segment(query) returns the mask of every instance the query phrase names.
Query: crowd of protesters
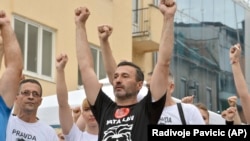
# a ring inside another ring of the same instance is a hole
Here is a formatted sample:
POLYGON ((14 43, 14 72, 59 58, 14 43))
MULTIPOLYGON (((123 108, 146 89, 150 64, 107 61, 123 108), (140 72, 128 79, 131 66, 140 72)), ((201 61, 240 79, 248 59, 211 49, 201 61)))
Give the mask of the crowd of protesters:
MULTIPOLYGON (((61 128, 61 132, 57 134, 53 128, 42 121, 37 116, 37 111, 42 101, 42 87, 38 80, 32 79, 25 79, 22 73, 23 68, 22 55, 20 47, 5 11, 0 10, 0 63, 4 55, 5 65, 5 70, 1 77, 0 82, 0 140, 15 141, 27 140, 50 141, 62 140, 73 141, 79 140, 100 141, 113 139, 118 140, 123 140, 144 141, 148 140, 147 135, 147 125, 151 124, 176 125, 209 125, 209 113, 207 107, 201 103, 193 103, 194 96, 184 97, 181 102, 177 102, 172 99, 172 95, 176 87, 173 75, 170 70, 170 66, 174 44, 174 18, 177 8, 176 2, 172 0, 160 0, 159 9, 163 17, 163 24, 160 41, 157 62, 152 72, 147 75, 147 84, 148 90, 144 97, 138 100, 137 96, 143 86, 144 78, 143 70, 132 62, 123 61, 116 63, 112 54, 109 42, 109 38, 112 33, 113 29, 110 25, 102 25, 97 28, 101 47, 105 70, 108 75, 109 80, 113 87, 115 100, 110 99, 102 89, 103 85, 99 81, 93 66, 93 59, 87 38, 86 23, 90 15, 90 10, 86 7, 79 7, 75 9, 76 44, 76 56, 86 96, 81 106, 72 110, 68 102, 68 92, 65 77, 65 68, 68 61, 68 56, 64 53, 59 54, 56 59, 56 68, 57 72, 56 87, 57 98, 59 107, 59 119, 61 128), (15 108, 13 113, 10 113, 15 102, 15 108)), ((247 125, 250 121, 250 97, 246 81, 243 75, 240 64, 241 44, 235 44, 230 48, 229 57, 238 96, 229 97, 228 100, 229 107, 223 111, 221 115, 225 120, 225 124, 230 125, 243 124, 237 109, 237 99, 240 100, 244 115, 247 125)))

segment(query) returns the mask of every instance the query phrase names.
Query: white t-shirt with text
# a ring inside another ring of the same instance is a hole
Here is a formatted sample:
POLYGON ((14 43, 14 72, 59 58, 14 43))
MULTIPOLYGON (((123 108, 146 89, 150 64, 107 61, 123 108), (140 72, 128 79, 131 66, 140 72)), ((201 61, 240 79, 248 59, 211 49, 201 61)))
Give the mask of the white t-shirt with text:
MULTIPOLYGON (((163 110, 160 118, 158 122, 158 124, 165 125, 182 125, 182 123, 179 112, 177 105, 178 104, 176 104, 169 106, 165 106, 163 110)), ((185 119, 187 125, 196 125, 205 124, 205 123, 199 110, 195 105, 191 104, 181 103, 185 119)))
POLYGON ((39 120, 37 122, 33 123, 28 123, 20 119, 16 116, 11 115, 9 119, 8 125, 7 127, 6 134, 7 136, 6 141, 58 141, 58 138, 55 130, 50 126, 43 122, 39 120))
POLYGON ((68 141, 97 141, 98 139, 98 135, 91 134, 85 131, 84 132, 79 129, 76 125, 77 124, 73 124, 73 125, 68 135, 63 135, 65 136, 65 140, 68 141))

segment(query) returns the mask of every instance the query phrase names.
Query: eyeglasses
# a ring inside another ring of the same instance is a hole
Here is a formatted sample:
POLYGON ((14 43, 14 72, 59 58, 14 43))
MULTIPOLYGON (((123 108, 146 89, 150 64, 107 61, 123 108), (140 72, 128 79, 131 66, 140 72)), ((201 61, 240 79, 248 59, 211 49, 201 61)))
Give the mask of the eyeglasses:
POLYGON ((34 91, 30 91, 26 90, 25 91, 21 91, 21 94, 24 96, 30 96, 31 93, 32 95, 32 96, 36 98, 41 97, 41 96, 38 92, 34 91))

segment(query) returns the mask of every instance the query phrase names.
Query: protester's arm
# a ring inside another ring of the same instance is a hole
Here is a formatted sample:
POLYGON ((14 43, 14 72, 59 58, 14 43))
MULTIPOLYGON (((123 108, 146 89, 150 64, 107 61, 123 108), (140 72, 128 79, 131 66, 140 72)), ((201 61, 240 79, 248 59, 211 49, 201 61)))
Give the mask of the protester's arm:
POLYGON ((82 115, 83 114, 81 114, 75 123, 76 123, 77 127, 82 131, 84 131, 86 126, 86 123, 82 115))
POLYGON ((238 112, 237 105, 237 96, 232 96, 228 97, 228 103, 230 107, 235 107, 236 111, 235 110, 235 115, 233 120, 235 125, 237 124, 241 124, 242 122, 238 112))
POLYGON ((14 103, 15 98, 18 92, 19 82, 21 80, 23 65, 23 60, 21 50, 15 34, 11 26, 10 20, 7 17, 5 12, 4 11, 0 11, 0 28, 2 36, 3 42, 4 55, 5 65, 5 70, 0 80, 0 94, 3 98, 5 102, 8 107, 12 107, 14 103))
POLYGON ((236 109, 234 120, 234 124, 237 125, 241 125, 242 123, 240 116, 238 112, 237 106, 236 109))
POLYGON ((223 118, 224 118, 227 125, 232 125, 237 123, 234 123, 237 110, 236 107, 230 107, 228 108, 221 113, 223 114, 221 114, 223 118))
POLYGON ((240 62, 241 48, 240 44, 236 44, 230 48, 230 60, 231 62, 233 75, 235 84, 241 103, 244 115, 247 122, 248 123, 250 123, 250 97, 246 81, 244 77, 241 69, 240 62))
POLYGON ((0 32, 0 69, 2 65, 2 59, 4 54, 3 43, 2 37, 1 34, 1 29, 0 32))
POLYGON ((73 108, 72 109, 72 114, 73 120, 76 124, 76 122, 81 115, 81 110, 80 106, 78 106, 73 108))
POLYGON ((68 58, 66 54, 60 54, 56 59, 57 78, 56 81, 56 89, 57 97, 59 108, 59 117, 60 123, 62 130, 63 134, 65 135, 69 134, 71 127, 72 129, 73 123, 73 119, 71 113, 70 105, 68 103, 68 92, 65 79, 65 73, 64 71, 68 58))
POLYGON ((109 80, 110 83, 113 84, 113 80, 116 67, 116 63, 114 58, 112 54, 112 49, 111 51, 109 40, 108 40, 113 30, 111 26, 105 25, 100 25, 102 26, 98 26, 98 32, 99 36, 100 44, 102 51, 103 62, 104 64, 105 70, 108 76, 109 80))
POLYGON ((157 100, 163 96, 166 92, 167 87, 168 83, 168 77, 170 65, 174 44, 174 16, 177 8, 176 3, 172 0, 167 1, 169 2, 165 2, 165 0, 161 0, 159 7, 160 10, 163 15, 163 21, 162 34, 161 36, 159 48, 157 62, 153 71, 152 77, 151 80, 150 89, 152 93, 153 100, 157 100))
POLYGON ((88 41, 87 39, 86 22, 90 14, 89 10, 85 7, 80 7, 75 10, 75 14, 76 34, 76 51, 77 59, 81 75, 81 77, 86 94, 86 96, 91 105, 95 105, 94 104, 98 95, 99 89, 100 91, 101 85, 97 77, 94 70, 94 65, 92 56, 88 41))
POLYGON ((194 95, 190 95, 192 96, 186 96, 181 99, 181 102, 186 103, 193 104, 194 99, 194 95))

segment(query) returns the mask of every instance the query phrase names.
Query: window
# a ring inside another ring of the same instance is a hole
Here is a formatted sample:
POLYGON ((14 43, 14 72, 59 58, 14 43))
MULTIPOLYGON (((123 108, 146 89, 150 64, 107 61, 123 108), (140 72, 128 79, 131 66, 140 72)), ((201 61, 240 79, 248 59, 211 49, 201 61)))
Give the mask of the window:
POLYGON ((194 96, 195 94, 194 101, 196 103, 198 103, 200 101, 199 96, 199 83, 196 83, 196 90, 194 96))
POLYGON ((138 23, 138 17, 139 19, 138 14, 139 4, 138 0, 132 0, 132 4, 133 16, 133 23, 136 24, 138 23))
POLYGON ((139 12, 138 14, 139 6, 139 1, 137 0, 132 0, 132 11, 133 9, 132 13, 133 11, 132 18, 133 33, 140 31, 139 30, 139 24, 138 26, 139 18, 139 12))
POLYGON ((212 110, 212 92, 211 88, 207 87, 206 90, 206 105, 207 105, 209 110, 212 110))
POLYGON ((180 92, 180 99, 188 95, 186 95, 187 86, 187 82, 185 78, 181 78, 180 92))
POLYGON ((160 4, 160 0, 153 0, 153 4, 156 6, 158 6, 160 4))
POLYGON ((53 52, 54 46, 53 42, 54 40, 54 31, 51 29, 42 25, 26 19, 18 16, 14 16, 14 29, 19 43, 22 51, 24 62, 24 73, 28 75, 48 80, 52 80, 53 78, 53 60, 54 56, 53 52))
MULTIPOLYGON (((92 45, 90 45, 93 58, 94 64, 94 69, 96 74, 99 80, 100 79, 104 79, 106 77, 106 73, 104 67, 104 65, 102 59, 102 54, 100 50, 96 47, 95 47, 92 45)), ((81 77, 79 69, 78 70, 78 85, 82 85, 81 77)))

